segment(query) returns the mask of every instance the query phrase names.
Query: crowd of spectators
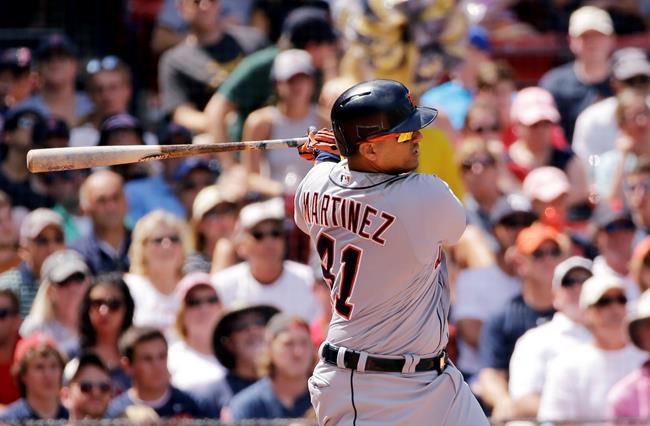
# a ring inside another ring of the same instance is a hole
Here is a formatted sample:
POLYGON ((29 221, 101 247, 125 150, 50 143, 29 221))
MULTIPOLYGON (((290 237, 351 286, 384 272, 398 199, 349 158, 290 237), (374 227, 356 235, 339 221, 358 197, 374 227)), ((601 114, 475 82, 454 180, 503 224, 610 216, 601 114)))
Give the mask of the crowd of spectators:
MULTIPOLYGON (((326 1, 222 0, 116 1, 107 17, 130 23, 125 34, 107 26, 101 42, 89 42, 92 31, 64 20, 59 31, 38 32, 38 39, 0 39, 0 345, 0 424, 36 419, 127 419, 208 418, 227 422, 263 418, 313 418, 307 384, 332 314, 330 294, 314 249, 293 222, 293 191, 312 165, 290 149, 223 154, 31 175, 25 166, 28 149, 91 145, 192 144, 304 136, 310 126, 329 127, 329 111, 336 97, 355 82, 371 78, 396 78, 412 88, 416 102, 439 109, 439 119, 423 132, 419 172, 438 174, 466 206, 468 226, 459 244, 447 248, 452 299, 449 352, 492 420, 529 419, 581 422, 650 417, 650 60, 650 2, 644 0, 543 2, 471 0, 460 2, 333 0, 326 1), (565 52, 558 45, 558 61, 534 84, 523 84, 517 68, 496 54, 495 45, 551 33, 567 38, 565 52), (638 44, 621 44, 619 35, 646 34, 638 44), (122 55, 125 38, 134 44, 122 55)), ((20 25, 39 29, 46 6, 20 25)))

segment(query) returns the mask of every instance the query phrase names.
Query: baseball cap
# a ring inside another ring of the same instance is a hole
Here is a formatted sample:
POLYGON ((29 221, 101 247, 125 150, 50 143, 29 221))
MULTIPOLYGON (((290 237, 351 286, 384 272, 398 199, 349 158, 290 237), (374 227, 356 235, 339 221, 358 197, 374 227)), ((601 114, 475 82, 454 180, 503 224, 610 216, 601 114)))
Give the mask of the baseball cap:
POLYGON ((630 211, 625 208, 624 206, 603 201, 604 202, 599 203, 595 209, 592 216, 592 221, 594 222, 598 229, 603 229, 615 222, 622 221, 626 221, 634 225, 630 211))
POLYGON ((243 229, 251 229, 260 223, 266 220, 276 220, 281 221, 285 219, 284 199, 278 197, 262 202, 258 202, 247 205, 240 210, 239 219, 240 224, 243 229))
POLYGON ((45 208, 38 208, 27 214, 25 218, 24 218, 20 228, 20 236, 21 244, 24 244, 35 238, 48 226, 52 225, 57 227, 62 230, 63 228, 63 218, 53 210, 45 208))
POLYGON ((529 126, 545 120, 555 123, 559 122, 560 116, 553 98, 550 92, 540 87, 528 87, 519 91, 515 97, 511 107, 511 117, 514 122, 518 122, 524 125, 529 126))
POLYGON ((490 215, 490 221, 493 225, 497 224, 506 217, 516 214, 524 214, 529 215, 533 221, 536 217, 531 206, 530 200, 520 194, 513 193, 501 197, 494 206, 490 215))
POLYGON ((650 347, 643 347, 639 338, 637 328, 642 321, 650 319, 650 290, 647 290, 642 293, 637 302, 635 311, 628 316, 628 331, 632 342, 640 349, 646 351, 650 351, 650 347))
POLYGON ((5 119, 3 127, 4 131, 14 131, 18 129, 30 129, 32 142, 37 145, 41 144, 44 140, 46 131, 45 120, 42 113, 38 110, 32 108, 16 107, 17 108, 10 109, 5 119))
POLYGON ((25 72, 31 70, 32 60, 32 53, 30 49, 26 47, 18 47, 16 48, 9 48, 4 50, 0 56, 0 69, 9 69, 18 72, 25 72))
POLYGON ((592 6, 585 6, 576 10, 571 14, 569 22, 569 28, 568 32, 571 37, 578 37, 590 30, 597 31, 605 35, 610 35, 614 33, 614 27, 610 16, 605 10, 592 6))
POLYGON ((232 198, 229 193, 217 185, 211 185, 204 188, 199 192, 194 200, 192 207, 192 219, 196 221, 201 220, 206 213, 215 207, 222 204, 231 204, 235 206, 236 202, 233 196, 232 198))
POLYGON ((296 75, 302 74, 313 75, 315 70, 312 64, 312 59, 310 54, 304 50, 298 49, 289 49, 279 53, 274 60, 271 72, 271 78, 275 81, 287 81, 296 75))
POLYGON ((175 290, 179 300, 184 301, 188 293, 194 288, 198 286, 204 285, 209 287, 214 288, 212 282, 211 277, 208 273, 200 271, 196 271, 185 275, 178 283, 175 290))
POLYGON ((66 35, 58 33, 47 35, 42 41, 41 41, 36 51, 36 56, 39 61, 47 60, 56 55, 59 55, 71 57, 77 57, 77 49, 66 35))
POLYGON ((337 38, 332 25, 328 12, 324 9, 311 6, 304 6, 295 9, 288 15, 283 24, 282 36, 290 41, 293 47, 300 48, 304 48, 308 42, 333 42, 337 38))
POLYGON ((46 258, 41 267, 41 278, 51 283, 59 283, 64 281, 68 278, 77 273, 82 273, 89 277, 90 272, 88 267, 84 260, 78 252, 70 249, 65 249, 54 252, 46 258))
POLYGON ((266 327, 268 337, 274 338, 282 332, 294 329, 304 329, 308 333, 310 333, 309 324, 301 317, 281 312, 274 315, 269 321, 266 327))
POLYGON ((103 121, 100 127, 100 139, 98 145, 107 145, 108 139, 112 133, 119 131, 130 130, 135 131, 142 139, 143 133, 143 129, 138 119, 126 113, 118 113, 107 118, 103 121))
POLYGON ((554 270, 552 281, 552 288, 556 289, 561 287, 562 281, 568 273, 574 269, 580 268, 591 272, 593 264, 592 260, 579 256, 573 256, 566 259, 557 265, 554 270))
POLYGON ((595 275, 586 280, 583 284, 580 296, 579 303, 580 308, 584 310, 593 305, 609 290, 614 289, 619 289, 625 292, 625 288, 620 278, 617 277, 612 274, 605 273, 603 274, 595 275))
POLYGON ((163 126, 159 134, 158 139, 160 145, 181 144, 192 144, 192 134, 190 130, 183 126, 176 123, 172 122, 163 126))
POLYGON ((650 77, 650 63, 645 53, 642 49, 631 47, 618 50, 612 55, 613 61, 613 74, 616 79, 620 81, 626 80, 636 76, 646 76, 650 77))
POLYGON ((570 186, 567 176, 563 171, 554 167, 546 166, 534 169, 527 175, 523 182, 522 187, 523 192, 528 199, 533 200, 538 200, 544 202, 549 202, 554 200, 561 195, 569 192, 570 186))
POLYGON ((206 170, 213 174, 216 180, 220 172, 219 166, 217 161, 199 157, 187 157, 180 162, 174 171, 173 176, 173 180, 178 181, 183 180, 191 171, 199 169, 206 170))
POLYGON ((553 228, 549 226, 539 223, 534 223, 534 224, 520 231, 517 237, 515 245, 519 252, 525 255, 529 255, 539 248, 542 244, 544 242, 549 240, 557 243, 563 250, 567 248, 568 243, 565 236, 553 228))
POLYGON ((52 348, 58 352, 59 349, 55 340, 47 334, 42 332, 35 332, 27 337, 20 339, 17 343, 14 352, 13 362, 16 364, 21 362, 24 357, 32 350, 44 347, 48 347, 52 348))
POLYGON ((69 127, 65 120, 55 117, 49 116, 45 121, 45 139, 54 138, 58 137, 68 139, 70 134, 69 127))

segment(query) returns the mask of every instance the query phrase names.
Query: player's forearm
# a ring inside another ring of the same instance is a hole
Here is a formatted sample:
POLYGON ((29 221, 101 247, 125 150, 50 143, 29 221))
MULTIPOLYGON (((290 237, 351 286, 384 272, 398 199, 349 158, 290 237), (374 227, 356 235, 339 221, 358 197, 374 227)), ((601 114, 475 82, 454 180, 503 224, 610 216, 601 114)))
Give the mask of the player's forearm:
POLYGON ((529 417, 533 418, 537 416, 538 411, 541 398, 540 394, 530 394, 525 396, 514 401, 515 406, 518 417, 529 417))

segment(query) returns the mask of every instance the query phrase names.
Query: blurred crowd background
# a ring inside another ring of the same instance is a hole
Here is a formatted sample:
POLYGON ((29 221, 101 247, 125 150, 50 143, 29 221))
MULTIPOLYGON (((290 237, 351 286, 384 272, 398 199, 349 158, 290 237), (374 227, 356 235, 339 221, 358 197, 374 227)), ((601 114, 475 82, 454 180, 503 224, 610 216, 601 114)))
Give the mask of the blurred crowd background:
POLYGON ((331 317, 330 294, 314 249, 293 223, 293 192, 312 165, 290 150, 231 153, 85 170, 30 174, 25 166, 28 149, 91 145, 194 144, 304 136, 310 126, 329 127, 329 111, 337 96, 356 82, 376 78, 396 79, 410 87, 416 103, 440 109, 438 121, 423 131, 419 172, 438 174, 465 205, 469 224, 460 244, 447 248, 452 298, 449 351, 493 422, 519 421, 619 422, 650 419, 650 64, 650 2, 646 0, 383 0, 177 0, 61 1, 26 0, 4 4, 0 24, 0 422, 12 424, 31 419, 204 419, 233 423, 248 419, 295 418, 297 423, 314 421, 306 384, 331 317))

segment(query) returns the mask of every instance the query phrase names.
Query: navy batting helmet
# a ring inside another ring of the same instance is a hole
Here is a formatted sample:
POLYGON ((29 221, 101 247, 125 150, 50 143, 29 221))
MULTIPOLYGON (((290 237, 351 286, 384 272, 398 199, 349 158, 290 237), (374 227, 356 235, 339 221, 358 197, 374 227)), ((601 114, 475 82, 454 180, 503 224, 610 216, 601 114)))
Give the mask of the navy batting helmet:
POLYGON ((358 84, 348 89, 336 100, 331 113, 331 119, 338 148, 342 155, 349 156, 357 152, 357 144, 377 136, 418 130, 430 124, 437 117, 437 109, 415 106, 407 88, 401 82, 390 80, 373 80, 358 84))

